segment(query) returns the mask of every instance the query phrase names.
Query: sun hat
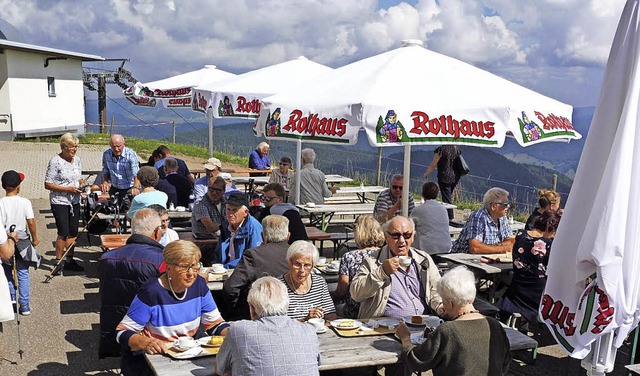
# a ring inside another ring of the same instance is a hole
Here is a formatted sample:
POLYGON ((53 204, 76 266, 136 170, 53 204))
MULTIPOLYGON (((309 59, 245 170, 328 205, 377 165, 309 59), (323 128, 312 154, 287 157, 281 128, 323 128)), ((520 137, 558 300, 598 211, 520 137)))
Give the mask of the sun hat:
POLYGON ((220 169, 222 168, 221 163, 221 161, 217 158, 211 158, 207 160, 203 166, 205 169, 210 170, 220 169))

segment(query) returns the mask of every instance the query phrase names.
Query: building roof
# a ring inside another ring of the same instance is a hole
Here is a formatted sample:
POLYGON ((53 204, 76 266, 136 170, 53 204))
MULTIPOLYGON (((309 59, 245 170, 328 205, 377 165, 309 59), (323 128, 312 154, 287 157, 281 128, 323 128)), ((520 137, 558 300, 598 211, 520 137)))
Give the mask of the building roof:
POLYGON ((66 57, 78 59, 84 61, 103 61, 106 59, 101 56, 81 53, 63 50, 40 46, 18 42, 8 40, 0 39, 0 49, 9 49, 51 55, 51 57, 66 57))

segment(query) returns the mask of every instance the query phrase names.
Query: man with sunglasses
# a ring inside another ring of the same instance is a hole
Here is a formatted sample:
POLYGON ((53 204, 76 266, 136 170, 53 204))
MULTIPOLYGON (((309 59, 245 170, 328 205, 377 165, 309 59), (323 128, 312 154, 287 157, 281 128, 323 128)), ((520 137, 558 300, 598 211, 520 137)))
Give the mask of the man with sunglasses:
POLYGON ((273 214, 285 216, 289 221, 288 227, 290 234, 288 242, 290 244, 298 240, 308 240, 306 230, 299 213, 299 209, 293 204, 285 202, 286 193, 284 187, 277 183, 269 183, 263 188, 263 192, 261 199, 264 207, 253 215, 262 223, 265 217, 273 214))
MULTIPOLYGON (((376 200, 374 207, 374 216, 383 222, 392 218, 397 215, 402 214, 402 206, 401 208, 403 189, 403 175, 399 174, 396 174, 392 176, 390 188, 381 192, 376 200)), ((410 216, 415 206, 415 205, 412 195, 409 193, 408 209, 408 213, 410 216)))
POLYGON ((486 192, 483 199, 483 207, 473 212, 469 217, 457 240, 455 242, 452 248, 452 253, 493 254, 510 252, 515 240, 507 218, 507 213, 512 204, 509 201, 509 193, 505 190, 501 188, 493 187, 486 192))
MULTIPOLYGON (((225 206, 223 202, 223 196, 226 185, 225 180, 218 176, 209 180, 208 190, 203 199, 194 205, 191 221, 193 234, 196 239, 210 239, 214 237, 224 219, 225 213, 225 206)), ((207 261, 203 252, 203 263, 207 261)))
POLYGON ((358 318, 365 318, 385 316, 402 319, 409 316, 441 312, 442 300, 436 289, 436 284, 440 277, 437 267, 429 255, 422 251, 411 247, 414 239, 415 225, 411 219, 403 216, 396 216, 383 225, 387 245, 382 248, 377 258, 366 258, 352 282, 350 288, 351 297, 356 301, 361 303, 358 318))
POLYGON ((163 260, 163 247, 159 242, 164 233, 160 215, 154 210, 150 208, 144 208, 137 211, 131 220, 131 235, 124 246, 105 253, 101 257, 99 263, 100 325, 99 352, 99 358, 112 357, 119 357, 121 348, 115 338, 117 325, 124 317, 137 292, 148 279, 157 277, 163 260))

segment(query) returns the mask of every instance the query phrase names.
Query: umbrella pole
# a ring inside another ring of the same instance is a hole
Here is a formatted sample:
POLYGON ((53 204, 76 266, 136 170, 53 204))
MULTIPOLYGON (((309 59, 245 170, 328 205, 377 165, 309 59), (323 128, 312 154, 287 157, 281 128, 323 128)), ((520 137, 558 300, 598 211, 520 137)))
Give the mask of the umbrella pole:
POLYGON ((209 154, 209 158, 213 158, 213 108, 209 106, 207 116, 208 114, 208 138, 209 154))
POLYGON ((402 215, 406 217, 408 214, 408 209, 409 195, 411 194, 410 185, 410 175, 411 153, 411 145, 404 145, 404 156, 403 179, 403 184, 404 188, 402 196, 402 215))
POLYGON ((609 332, 597 338, 593 344, 590 352, 581 362, 582 367, 586 369, 589 376, 603 376, 613 370, 617 349, 613 346, 614 332, 609 332))
POLYGON ((381 175, 381 169, 382 151, 382 147, 378 147, 378 153, 377 168, 376 185, 380 186, 381 184, 381 179, 380 181, 381 175))
POLYGON ((295 174, 296 177, 295 182, 295 194, 294 201, 296 205, 300 205, 300 175, 302 166, 301 153, 301 141, 299 138, 296 145, 296 149, 297 159, 296 164, 297 168, 295 174))

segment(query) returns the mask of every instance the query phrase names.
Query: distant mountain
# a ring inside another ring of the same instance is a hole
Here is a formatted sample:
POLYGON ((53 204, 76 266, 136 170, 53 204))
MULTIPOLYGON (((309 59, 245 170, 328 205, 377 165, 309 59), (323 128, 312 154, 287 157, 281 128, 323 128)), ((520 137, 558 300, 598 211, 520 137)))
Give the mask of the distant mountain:
MULTIPOLYGON (((465 196, 477 201, 490 186, 501 186, 509 191, 519 202, 535 203, 535 189, 551 186, 552 175, 557 173, 557 190, 565 195, 569 192, 595 107, 574 108, 573 125, 583 135, 583 139, 566 143, 549 142, 522 148, 514 139, 508 139, 501 149, 462 147, 465 158, 470 166, 472 172, 463 178, 460 183, 465 196)), ((176 122, 176 142, 207 146, 207 119, 203 114, 194 112, 189 109, 166 109, 161 106, 149 108, 135 106, 123 98, 108 101, 108 123, 112 118, 118 132, 132 136, 166 141, 171 140, 172 122, 176 122), (141 126, 145 124, 167 122, 163 125, 141 126)), ((318 165, 321 169, 362 179, 375 183, 377 166, 377 149, 370 146, 363 132, 354 146, 307 144, 302 147, 313 147, 318 155, 318 165)), ((252 130, 253 121, 233 119, 215 119, 214 141, 216 150, 236 155, 247 156, 261 140, 255 137, 252 130)), ((412 146, 411 165, 412 188, 415 192, 423 180, 422 175, 433 158, 434 147, 412 146)), ((404 158, 401 148, 382 148, 383 183, 394 173, 401 172, 404 158)), ((295 156, 295 143, 284 141, 270 141, 272 160, 276 160, 282 155, 295 156)), ((88 122, 97 123, 97 101, 86 101, 86 117, 88 122)))

